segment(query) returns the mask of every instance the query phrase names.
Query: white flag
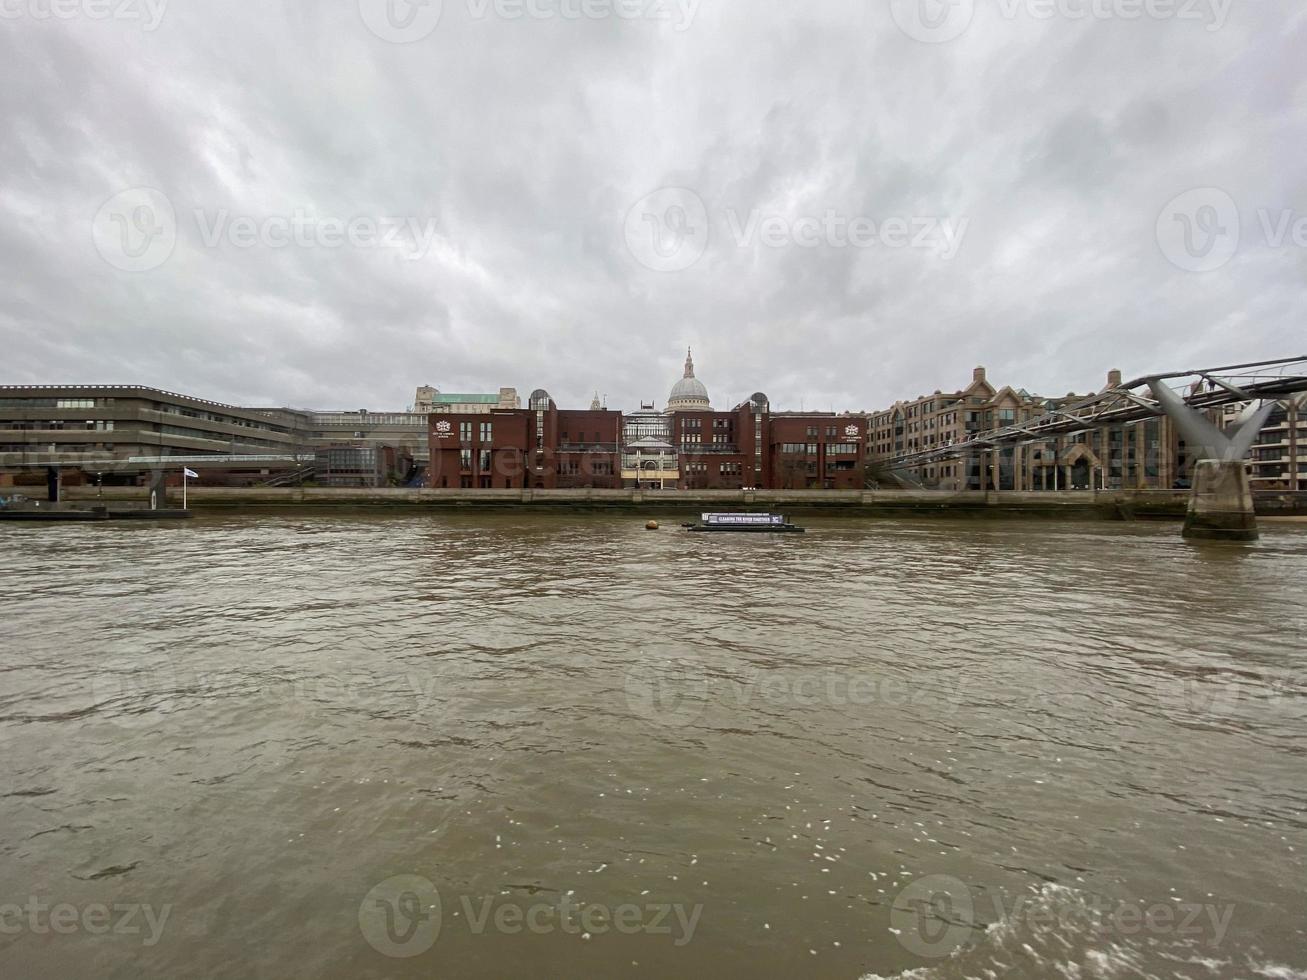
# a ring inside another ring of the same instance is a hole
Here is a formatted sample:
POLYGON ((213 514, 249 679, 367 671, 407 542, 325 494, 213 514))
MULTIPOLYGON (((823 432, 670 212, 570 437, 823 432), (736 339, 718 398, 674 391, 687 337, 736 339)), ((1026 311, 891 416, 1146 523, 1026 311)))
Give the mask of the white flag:
POLYGON ((190 478, 198 478, 200 474, 188 468, 184 468, 184 476, 190 478))

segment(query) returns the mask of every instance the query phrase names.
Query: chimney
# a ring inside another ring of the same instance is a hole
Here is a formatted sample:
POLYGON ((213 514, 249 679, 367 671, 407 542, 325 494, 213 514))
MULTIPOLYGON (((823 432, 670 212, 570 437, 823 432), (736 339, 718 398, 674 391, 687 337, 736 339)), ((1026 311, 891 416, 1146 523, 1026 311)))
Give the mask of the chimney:
POLYGON ((1120 386, 1122 382, 1122 372, 1118 369, 1113 369, 1108 372, 1108 388, 1115 388, 1120 386))
POLYGON ((986 382, 986 369, 982 366, 974 368, 973 377, 973 382, 986 382))

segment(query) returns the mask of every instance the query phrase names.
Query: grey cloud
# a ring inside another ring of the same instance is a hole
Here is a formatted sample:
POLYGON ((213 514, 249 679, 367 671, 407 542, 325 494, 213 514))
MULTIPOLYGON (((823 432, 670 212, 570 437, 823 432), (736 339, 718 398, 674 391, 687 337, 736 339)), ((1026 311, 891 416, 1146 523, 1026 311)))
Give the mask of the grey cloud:
POLYGON ((1303 125, 1290 92, 1300 91, 1304 15, 1291 0, 1236 3, 1220 31, 1181 21, 1038 20, 981 3, 971 28, 947 44, 922 44, 897 29, 888 3, 705 0, 686 31, 646 21, 476 18, 452 0, 429 38, 391 45, 368 31, 355 3, 219 3, 169 5, 155 32, 128 21, 0 19, 0 348, 0 381, 147 383, 227 401, 324 407, 403 407, 421 382, 452 390, 547 387, 561 404, 586 404, 596 388, 617 408, 664 398, 689 343, 717 403, 763 389, 781 406, 864 409, 965 382, 978 362, 997 380, 1053 394, 1099 387, 1108 367, 1133 371, 1302 353, 1304 250, 1268 247, 1257 231, 1257 208, 1306 210, 1303 125), (950 261, 915 249, 736 246, 726 214, 819 217, 829 210, 846 217, 951 216, 970 220, 962 246, 950 261), (432 251, 416 262, 386 248, 205 245, 195 211, 207 216, 409 217, 437 223, 432 251), (701 260, 679 273, 648 270, 627 249, 622 222, 635 201, 666 185, 692 188, 708 207, 713 237, 701 260), (1245 238, 1228 265, 1190 274, 1168 263, 1154 236, 1161 209, 1184 190, 1211 185, 1228 191, 1240 206, 1245 238), (174 254, 150 272, 120 272, 97 254, 90 223, 106 200, 133 186, 157 187, 175 206, 179 224, 174 254))

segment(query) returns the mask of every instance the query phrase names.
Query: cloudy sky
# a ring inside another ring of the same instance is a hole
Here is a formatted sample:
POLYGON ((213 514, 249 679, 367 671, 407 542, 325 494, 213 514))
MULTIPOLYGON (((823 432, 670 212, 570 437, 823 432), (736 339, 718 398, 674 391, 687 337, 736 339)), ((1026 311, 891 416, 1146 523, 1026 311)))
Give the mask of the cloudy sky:
POLYGON ((587 402, 596 389, 619 409, 665 398, 689 346, 719 407, 763 389, 779 408, 870 409, 966 381, 982 362, 993 380, 1051 394, 1100 388, 1109 367, 1131 374, 1307 353, 1307 10, 1299 0, 441 0, 0 0, 0 383, 143 383, 228 402, 322 408, 403 409, 422 382, 450 391, 547 388, 564 408, 587 402))

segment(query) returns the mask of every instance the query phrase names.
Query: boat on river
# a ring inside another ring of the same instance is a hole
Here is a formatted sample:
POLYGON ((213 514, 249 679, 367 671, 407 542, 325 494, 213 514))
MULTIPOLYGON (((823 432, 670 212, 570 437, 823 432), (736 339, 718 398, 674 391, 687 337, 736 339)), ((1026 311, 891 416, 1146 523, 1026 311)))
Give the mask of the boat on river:
POLYGON ((689 531, 696 532, 792 533, 803 533, 807 529, 787 521, 784 515, 753 513, 703 513, 698 523, 684 525, 689 531))

